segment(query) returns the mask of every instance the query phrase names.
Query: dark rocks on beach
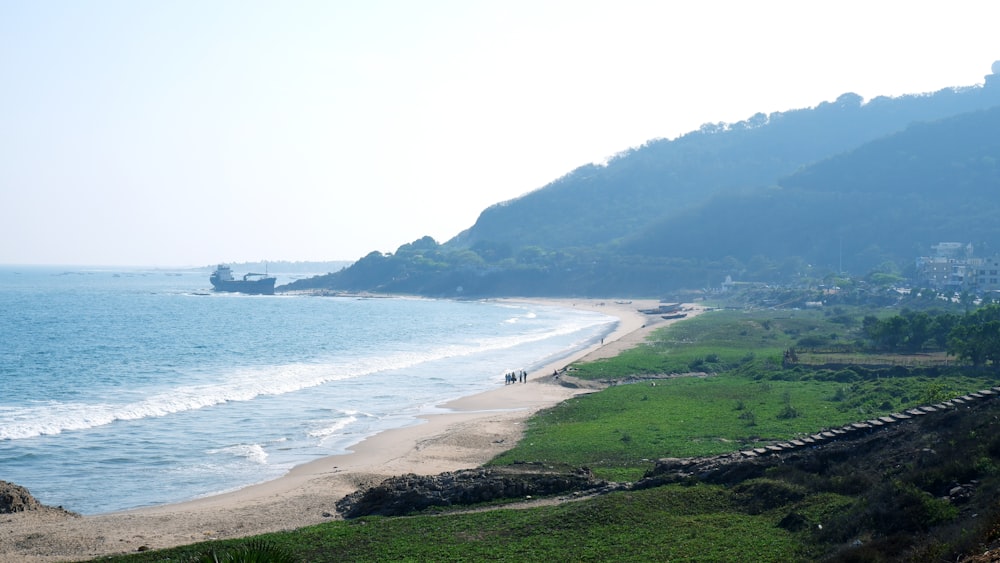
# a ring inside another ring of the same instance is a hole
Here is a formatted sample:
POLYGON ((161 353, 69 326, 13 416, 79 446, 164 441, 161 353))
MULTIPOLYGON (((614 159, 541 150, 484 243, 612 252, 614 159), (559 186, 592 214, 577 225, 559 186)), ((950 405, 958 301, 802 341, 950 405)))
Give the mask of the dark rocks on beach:
POLYGON ((0 480, 0 514, 26 513, 27 512, 53 514, 70 517, 79 517, 77 513, 71 512, 59 507, 53 507, 43 504, 33 497, 26 488, 12 483, 0 480))
POLYGON ((32 496, 26 488, 4 481, 0 481, 0 514, 6 514, 38 510, 45 508, 39 501, 32 496))
POLYGON ((387 479, 377 486, 358 491, 341 499, 337 504, 338 511, 347 519, 370 515, 393 516, 405 515, 431 507, 441 507, 470 505, 505 499, 523 499, 533 496, 543 496, 576 492, 595 492, 609 486, 606 481, 596 479, 587 468, 562 471, 550 469, 540 464, 517 464, 513 466, 476 468, 427 476, 409 474, 387 479))

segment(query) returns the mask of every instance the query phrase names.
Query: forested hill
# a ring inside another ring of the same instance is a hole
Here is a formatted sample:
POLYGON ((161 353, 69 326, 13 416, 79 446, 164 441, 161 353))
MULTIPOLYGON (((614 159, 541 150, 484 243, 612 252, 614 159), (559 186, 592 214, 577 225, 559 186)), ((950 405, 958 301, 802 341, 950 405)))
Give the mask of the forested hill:
POLYGON ((587 165, 538 190, 514 200, 497 204, 483 211, 473 227, 453 239, 447 245, 474 248, 478 245, 540 246, 554 248, 609 244, 659 221, 678 216, 718 194, 766 186, 804 166, 900 130, 914 122, 929 121, 1000 104, 1000 86, 988 88, 945 89, 930 95, 917 95, 894 98, 878 97, 865 104, 857 94, 844 94, 835 101, 823 103, 814 108, 757 115, 736 124, 710 124, 674 140, 655 140, 613 158, 606 166, 587 165))
POLYGON ((917 123, 905 130, 820 162, 778 181, 777 187, 719 196, 683 216, 661 222, 622 243, 619 252, 656 257, 675 257, 720 260, 728 256, 796 257, 806 263, 863 274, 885 262, 905 262, 929 251, 931 245, 943 241, 973 242, 980 253, 1000 251, 1000 128, 1000 105, 930 123, 917 123))
POLYGON ((875 99, 865 103, 852 93, 813 108, 756 116, 737 124, 712 124, 674 140, 658 140, 616 156, 606 166, 586 165, 543 188, 485 210, 471 228, 443 245, 427 237, 402 245, 395 254, 372 253, 341 272, 295 283, 294 288, 415 293, 436 296, 531 295, 659 295, 674 289, 718 285, 728 274, 738 279, 778 282, 845 269, 858 275, 890 263, 904 268, 936 242, 958 240, 999 248, 1000 241, 993 198, 998 186, 998 125, 1000 101, 1000 76, 988 76, 985 86, 947 89, 931 94, 875 99))

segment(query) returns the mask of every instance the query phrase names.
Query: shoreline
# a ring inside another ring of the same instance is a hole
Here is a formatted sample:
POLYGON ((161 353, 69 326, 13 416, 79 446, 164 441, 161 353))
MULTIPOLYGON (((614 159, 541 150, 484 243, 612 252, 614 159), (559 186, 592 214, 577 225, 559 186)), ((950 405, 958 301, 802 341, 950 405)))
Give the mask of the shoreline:
MULTIPOLYGON (((599 387, 569 387, 554 379, 553 372, 577 361, 611 357, 644 341, 651 331, 673 322, 638 310, 657 306, 657 300, 631 300, 502 298, 496 302, 544 304, 599 312, 618 318, 617 326, 602 341, 529 373, 528 382, 507 385, 439 404, 450 412, 421 415, 419 424, 387 430, 366 438, 349 448, 349 453, 323 457, 297 466, 281 477, 232 491, 177 503, 88 516, 72 515, 57 509, 0 515, 0 561, 61 561, 164 548, 210 540, 234 538, 299 528, 337 519, 335 501, 360 488, 380 483, 385 478, 410 473, 428 475, 480 466, 517 443, 523 433, 523 423, 535 412, 599 387)), ((684 304, 693 317, 701 308, 684 304)))

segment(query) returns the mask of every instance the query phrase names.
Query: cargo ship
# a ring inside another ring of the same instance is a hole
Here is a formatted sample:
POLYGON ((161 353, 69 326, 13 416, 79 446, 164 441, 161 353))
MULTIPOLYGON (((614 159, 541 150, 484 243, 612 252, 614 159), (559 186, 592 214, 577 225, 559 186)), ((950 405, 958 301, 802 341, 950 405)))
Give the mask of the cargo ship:
POLYGON ((247 273, 240 279, 234 278, 231 268, 225 265, 219 265, 210 277, 210 281, 215 291, 228 292, 234 292, 257 295, 273 295, 276 278, 266 274, 252 273, 247 273))

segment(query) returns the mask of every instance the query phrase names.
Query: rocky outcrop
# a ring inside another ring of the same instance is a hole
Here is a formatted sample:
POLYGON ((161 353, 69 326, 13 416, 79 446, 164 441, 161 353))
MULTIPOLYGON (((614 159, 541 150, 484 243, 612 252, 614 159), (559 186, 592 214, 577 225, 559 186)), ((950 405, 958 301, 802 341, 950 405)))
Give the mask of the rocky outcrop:
POLYGON ((557 470, 535 463, 498 467, 485 467, 444 473, 431 476, 420 476, 412 474, 389 478, 377 486, 358 491, 341 499, 337 504, 338 510, 346 519, 369 515, 396 516, 412 513, 428 508, 469 505, 505 499, 523 499, 527 497, 553 495, 574 492, 602 492, 616 486, 595 478, 589 469, 557 470))
POLYGON ((761 475, 766 468, 772 464, 771 460, 745 458, 738 453, 698 458, 663 458, 656 461, 654 468, 650 470, 634 485, 634 489, 645 489, 673 483, 700 481, 716 483, 722 482, 735 483, 761 475))
POLYGON ((46 508, 32 496, 26 488, 4 481, 0 481, 0 514, 7 514, 21 512, 40 510, 46 508))
POLYGON ((16 484, 0 480, 0 514, 26 513, 27 512, 51 514, 62 516, 78 517, 78 514, 66 510, 61 507, 54 507, 43 504, 33 497, 27 489, 16 484))

